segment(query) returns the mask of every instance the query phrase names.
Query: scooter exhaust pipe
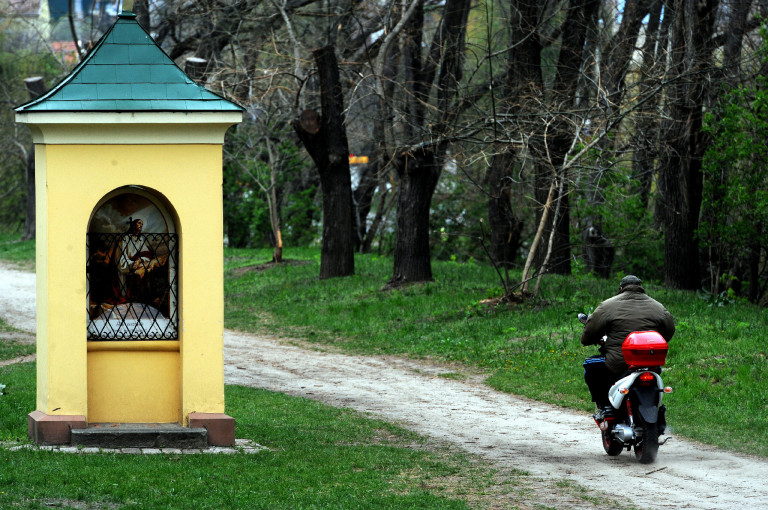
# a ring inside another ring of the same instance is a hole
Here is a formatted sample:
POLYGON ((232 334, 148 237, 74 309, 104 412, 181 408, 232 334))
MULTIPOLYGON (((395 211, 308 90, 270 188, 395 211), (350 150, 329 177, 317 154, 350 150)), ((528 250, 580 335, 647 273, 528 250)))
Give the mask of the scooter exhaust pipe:
POLYGON ((635 433, 632 427, 622 424, 617 424, 614 428, 612 432, 614 437, 619 441, 625 444, 634 441, 635 437, 635 433))

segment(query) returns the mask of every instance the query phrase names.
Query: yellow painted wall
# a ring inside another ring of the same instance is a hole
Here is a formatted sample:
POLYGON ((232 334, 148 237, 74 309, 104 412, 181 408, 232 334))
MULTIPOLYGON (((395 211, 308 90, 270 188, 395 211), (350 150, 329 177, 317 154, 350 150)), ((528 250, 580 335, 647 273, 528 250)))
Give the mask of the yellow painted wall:
MULTIPOLYGON (((222 147, 216 143, 185 145, 37 145, 38 255, 38 410, 48 414, 85 415, 89 422, 107 417, 105 388, 114 387, 116 392, 122 391, 121 386, 135 383, 135 377, 148 377, 148 373, 122 370, 124 364, 135 360, 144 363, 153 356, 160 358, 149 383, 141 383, 147 388, 156 385, 178 388, 180 411, 175 411, 178 421, 185 423, 189 412, 224 413, 223 350, 222 147), (177 216, 176 232, 180 234, 179 289, 180 335, 178 361, 171 361, 168 351, 147 352, 140 355, 126 351, 88 351, 86 301, 86 234, 90 217, 99 200, 114 189, 129 185, 137 185, 163 195, 177 216)), ((137 416, 134 421, 168 421, 167 396, 150 405, 146 399, 122 406, 113 415, 119 417, 137 416)))
POLYGON ((49 371, 43 368, 49 366, 48 345, 48 330, 47 312, 44 308, 48 305, 48 279, 47 242, 48 236, 46 215, 43 215, 43 211, 47 211, 46 175, 46 146, 36 145, 35 149, 36 177, 36 208, 38 212, 36 216, 36 280, 37 324, 36 332, 37 370, 37 394, 36 405, 38 410, 51 409, 48 405, 49 386, 49 371))
POLYGON ((121 423, 164 423, 179 422, 181 413, 179 388, 180 372, 180 360, 178 352, 130 350, 126 351, 92 351, 88 353, 88 398, 89 406, 88 421, 94 423, 114 422, 121 423))

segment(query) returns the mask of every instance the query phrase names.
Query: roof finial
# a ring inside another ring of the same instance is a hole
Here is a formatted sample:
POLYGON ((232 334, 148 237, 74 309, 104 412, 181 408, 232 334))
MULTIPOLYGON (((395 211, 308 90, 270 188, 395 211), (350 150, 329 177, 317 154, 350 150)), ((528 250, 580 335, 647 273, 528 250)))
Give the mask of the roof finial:
POLYGON ((136 18, 136 14, 133 12, 134 0, 122 0, 122 9, 118 16, 120 18, 126 19, 127 18, 136 18))

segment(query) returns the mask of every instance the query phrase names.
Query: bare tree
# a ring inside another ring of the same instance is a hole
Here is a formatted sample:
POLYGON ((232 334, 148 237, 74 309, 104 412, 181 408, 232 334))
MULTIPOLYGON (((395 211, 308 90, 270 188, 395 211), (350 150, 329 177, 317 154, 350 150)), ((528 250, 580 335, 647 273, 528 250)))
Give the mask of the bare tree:
MULTIPOLYGON (((631 66, 643 19, 651 14, 651 9, 656 3, 660 10, 661 0, 629 0, 624 3, 624 8, 619 26, 615 33, 603 35, 607 40, 594 57, 597 65, 596 85, 591 89, 595 92, 596 109, 603 123, 610 122, 623 108, 626 89, 626 78, 631 66)), ((599 146, 600 155, 587 173, 585 194, 589 213, 581 223, 582 252, 587 273, 593 272, 604 278, 610 278, 615 249, 614 243, 604 226, 602 206, 605 200, 605 184, 608 180, 605 175, 619 155, 622 143, 613 143, 621 139, 617 137, 604 137, 599 146)), ((659 22, 657 13, 655 23, 659 22)))
POLYGON ((574 149, 580 133, 584 127, 583 120, 573 117, 572 107, 583 62, 583 51, 589 26, 594 23, 598 5, 597 0, 571 0, 566 8, 565 19, 561 28, 561 43, 550 98, 546 104, 544 125, 539 128, 540 140, 536 156, 535 187, 536 201, 543 206, 537 213, 537 225, 536 238, 548 239, 547 245, 533 242, 522 279, 525 290, 534 260, 539 273, 548 272, 570 275, 570 194, 566 184, 570 165, 565 164, 567 155, 574 149))
POLYGON ((483 187, 489 221, 491 258, 507 268, 520 257, 522 245, 530 247, 521 283, 544 273, 569 273, 578 248, 570 242, 583 229, 586 267, 604 276, 611 273, 607 257, 615 246, 618 261, 625 247, 605 225, 617 230, 616 213, 637 216, 624 224, 644 220, 653 206, 660 210, 658 225, 665 229, 666 279, 671 285, 698 289, 702 274, 695 262, 702 256, 695 237, 702 197, 701 157, 709 142, 701 131, 702 113, 716 103, 719 84, 749 83, 755 66, 744 62, 760 38, 754 31, 768 6, 764 0, 625 0, 508 0, 487 18, 488 45, 478 52, 477 37, 467 35, 469 0, 449 0, 436 4, 420 0, 333 0, 322 3, 312 0, 165 2, 151 5, 139 0, 134 9, 170 56, 187 65, 192 78, 246 107, 248 122, 237 128, 230 154, 248 169, 262 172, 245 185, 260 192, 269 210, 269 229, 279 261, 282 232, 290 238, 292 230, 281 214, 292 186, 315 185, 308 193, 315 215, 322 187, 322 200, 335 196, 323 220, 323 237, 343 234, 342 274, 353 269, 347 246, 369 251, 380 232, 388 244, 394 230, 394 263, 390 286, 432 279, 431 253, 438 238, 429 231, 436 211, 443 215, 450 190, 438 196, 443 184, 464 180, 483 187), (310 48, 331 48, 338 61, 324 68, 336 70, 338 87, 332 95, 320 75, 321 64, 310 48), (302 138, 317 168, 335 167, 332 179, 313 171, 303 150, 300 163, 290 155, 302 138), (348 169, 348 152, 369 155, 369 163, 348 169), (615 203, 636 198, 639 206, 622 212, 615 203), (333 114, 323 100, 336 96, 333 114), (325 193, 332 185, 346 188, 346 192, 325 193))
POLYGON ((388 156, 398 175, 398 193, 393 274, 388 285, 427 281, 432 280, 429 237, 429 220, 431 200, 445 163, 450 145, 451 130, 456 118, 455 104, 459 98, 459 87, 462 77, 463 52, 470 4, 469 0, 447 0, 427 55, 422 55, 422 39, 425 28, 425 18, 422 4, 417 0, 411 4, 411 15, 403 17, 407 27, 401 50, 401 60, 406 93, 403 97, 405 121, 400 140, 392 140, 392 149, 388 156), (433 91, 435 95, 434 102, 429 101, 433 91))
POLYGON ((513 198, 516 187, 520 186, 521 179, 516 178, 524 165, 525 147, 523 142, 527 137, 530 121, 542 99, 543 87, 541 65, 542 47, 539 29, 539 2, 531 0, 512 0, 510 4, 509 26, 512 44, 506 53, 506 69, 501 96, 497 102, 492 102, 494 117, 502 122, 493 122, 495 149, 486 175, 489 196, 488 211, 490 230, 490 255, 496 262, 505 267, 511 266, 517 257, 522 238, 523 220, 513 208, 513 198), (517 119, 516 125, 508 127, 507 119, 517 119))
MULTIPOLYGON (((635 184, 632 192, 640 195, 640 202, 643 211, 648 208, 655 168, 654 163, 657 157, 660 131, 657 127, 658 121, 655 111, 661 99, 661 94, 653 94, 637 111, 635 127, 636 138, 632 162, 632 174, 635 184)), ((662 20, 662 9, 664 2, 660 0, 655 0, 651 6, 648 23, 645 32, 645 39, 642 49, 642 62, 639 71, 638 95, 645 96, 652 93, 652 89, 657 86, 659 81, 656 77, 664 74, 669 27, 673 18, 669 11, 665 13, 662 20)))
POLYGON ((702 129, 703 109, 706 103, 708 75, 713 69, 713 36, 718 0, 708 0, 697 2, 675 0, 666 5, 675 15, 670 38, 670 65, 675 75, 680 77, 667 90, 667 108, 669 119, 665 124, 663 138, 665 145, 660 164, 660 190, 664 213, 665 251, 665 281, 668 286, 686 289, 697 289, 701 287, 699 247, 696 235, 702 198, 702 176, 701 169, 703 153, 706 146, 702 129))
POLYGON ((305 110, 293 124, 294 128, 316 165, 319 173, 323 194, 323 230, 320 278, 354 275, 354 254, 351 183, 348 156, 349 152, 343 114, 343 98, 334 46, 327 46, 313 51, 318 71, 321 92, 322 116, 313 110, 305 110))

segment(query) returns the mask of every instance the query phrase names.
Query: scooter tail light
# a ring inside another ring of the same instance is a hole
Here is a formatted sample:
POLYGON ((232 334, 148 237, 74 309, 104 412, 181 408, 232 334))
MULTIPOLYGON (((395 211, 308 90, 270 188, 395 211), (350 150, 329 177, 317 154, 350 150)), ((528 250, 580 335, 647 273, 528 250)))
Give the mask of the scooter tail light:
POLYGON ((672 393, 673 389, 669 386, 667 386, 663 388, 663 392, 668 394, 671 393, 672 393))
POLYGON ((655 385, 655 375, 650 372, 645 372, 640 374, 637 380, 639 385, 645 387, 655 385))

